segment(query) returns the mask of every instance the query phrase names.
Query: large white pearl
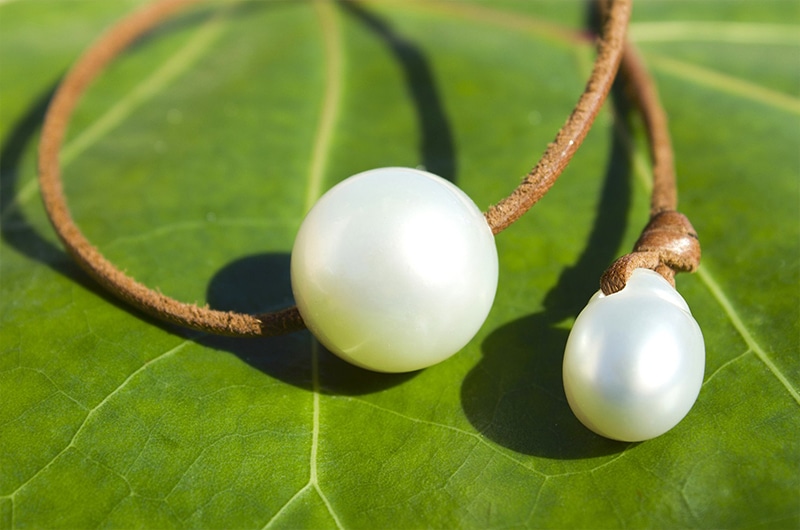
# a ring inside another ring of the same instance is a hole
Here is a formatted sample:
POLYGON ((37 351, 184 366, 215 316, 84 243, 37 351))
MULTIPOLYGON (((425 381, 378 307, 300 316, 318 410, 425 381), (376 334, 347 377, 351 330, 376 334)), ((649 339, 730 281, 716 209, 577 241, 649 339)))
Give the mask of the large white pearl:
POLYGON ((702 333, 683 298, 662 276, 650 270, 636 269, 623 290, 605 297, 601 291, 594 295, 575 322, 567 343, 563 364, 563 381, 569 405, 579 420, 592 431, 609 438, 625 441, 642 441, 662 434, 672 428, 688 413, 698 396, 704 375, 705 353, 702 333))
POLYGON ((493 235, 481 212, 465 193, 448 181, 427 172, 405 168, 381 168, 357 174, 336 185, 321 198, 303 221, 293 248, 291 262, 292 288, 299 311, 309 329, 326 348, 346 360, 361 367, 382 372, 403 372, 416 370, 438 363, 460 350, 474 337, 490 310, 496 290, 498 277, 498 258, 493 235))

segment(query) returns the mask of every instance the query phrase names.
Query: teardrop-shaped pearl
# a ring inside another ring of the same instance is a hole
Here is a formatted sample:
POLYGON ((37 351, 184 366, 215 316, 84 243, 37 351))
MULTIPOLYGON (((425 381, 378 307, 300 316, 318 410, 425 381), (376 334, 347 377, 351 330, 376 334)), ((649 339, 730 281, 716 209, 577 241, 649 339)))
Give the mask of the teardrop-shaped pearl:
POLYGON ((567 343, 563 364, 563 383, 570 407, 579 420, 588 428, 605 437, 625 441, 641 441, 661 435, 675 426, 690 410, 698 396, 704 375, 705 353, 702 333, 683 298, 662 276, 650 270, 636 269, 623 290, 607 296, 600 292, 594 295, 575 322, 567 343))

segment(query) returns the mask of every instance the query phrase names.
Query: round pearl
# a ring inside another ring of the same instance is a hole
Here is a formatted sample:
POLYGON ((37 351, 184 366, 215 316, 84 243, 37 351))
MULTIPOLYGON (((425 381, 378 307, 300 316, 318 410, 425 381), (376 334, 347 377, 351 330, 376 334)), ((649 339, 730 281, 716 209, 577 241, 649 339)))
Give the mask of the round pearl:
POLYGON ((494 238, 482 213, 464 192, 446 180, 427 172, 405 168, 380 168, 357 174, 336 185, 321 198, 303 221, 293 248, 291 262, 292 288, 299 311, 311 332, 331 352, 360 367, 383 372, 407 372, 427 367, 448 358, 462 348, 474 337, 490 310, 497 287, 498 261, 494 238))
POLYGON ((698 396, 704 375, 705 353, 702 333, 683 298, 662 276, 650 270, 636 269, 623 290, 607 296, 600 292, 594 295, 575 322, 567 343, 563 364, 563 381, 568 402, 575 415, 586 427, 603 436, 623 441, 640 441, 659 436, 673 427, 688 413, 698 396))

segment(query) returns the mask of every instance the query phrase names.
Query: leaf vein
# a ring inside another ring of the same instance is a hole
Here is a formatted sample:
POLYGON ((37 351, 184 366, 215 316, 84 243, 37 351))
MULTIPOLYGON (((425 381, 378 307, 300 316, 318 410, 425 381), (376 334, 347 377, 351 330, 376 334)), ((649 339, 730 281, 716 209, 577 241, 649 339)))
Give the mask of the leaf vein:
POLYGON ((797 390, 793 388, 789 381, 779 368, 772 360, 765 350, 755 339, 740 317, 734 306, 712 274, 706 266, 702 266, 698 269, 697 274, 717 302, 722 308, 737 331, 748 346, 767 367, 786 389, 796 402, 800 405, 800 395, 797 390))
POLYGON ((265 530, 273 524, 288 508, 292 504, 304 493, 310 488, 313 487, 312 483, 309 481, 281 506, 281 507, 265 524, 262 528, 262 530, 265 530))
MULTIPOLYGON (((196 31, 192 38, 171 56, 155 71, 119 100, 80 134, 64 146, 60 156, 62 169, 67 166, 78 156, 132 114, 135 109, 156 94, 195 63, 202 53, 209 49, 221 32, 222 27, 220 23, 222 11, 220 11, 196 31)), ((38 180, 32 179, 22 187, 5 209, 2 219, 8 217, 33 196, 38 188, 38 180)))
POLYGON ((528 465, 496 447, 488 442, 484 437, 477 433, 470 432, 450 425, 412 417, 407 415, 369 402, 364 400, 352 397, 345 397, 343 399, 368 406, 383 412, 388 413, 414 423, 440 428, 473 438, 479 443, 483 445, 493 452, 498 454, 520 466, 543 477, 547 477, 548 475, 528 465))
POLYGON ((449 17, 456 16, 475 22, 535 35, 545 38, 559 45, 589 44, 590 40, 586 35, 579 31, 544 19, 521 13, 496 8, 489 5, 483 5, 461 2, 430 2, 414 1, 399 3, 391 7, 411 8, 449 17))
POLYGON ((529 512, 528 517, 526 522, 530 525, 540 501, 542 493, 546 485, 551 477, 547 476, 549 477, 545 477, 540 486, 535 499, 532 507, 529 512))
POLYGON ((327 510, 333 519, 335 523, 337 528, 342 529, 344 528, 335 511, 331 503, 327 497, 322 490, 319 484, 315 482, 313 486, 323 502, 327 510))
POLYGON ((325 83, 321 114, 316 131, 311 157, 311 164, 308 177, 308 186, 305 201, 305 211, 309 211, 320 195, 334 127, 338 115, 341 98, 342 57, 341 40, 335 12, 331 0, 316 0, 315 5, 321 28, 325 58, 325 83))
POLYGON ((289 220, 271 219, 247 218, 233 218, 229 219, 222 219, 178 222, 162 225, 152 230, 132 235, 116 237, 104 246, 109 248, 121 245, 146 242, 155 238, 172 235, 181 232, 188 232, 196 230, 205 230, 210 227, 237 228, 248 228, 271 229, 277 227, 286 225, 289 220))
POLYGON ((693 41, 726 42, 748 44, 777 44, 800 45, 800 27, 793 25, 785 24, 693 21, 671 21, 667 22, 639 22, 631 24, 629 35, 634 42, 693 41))
POLYGON ((55 382, 47 373, 42 370, 36 368, 26 367, 21 367, 22 370, 29 370, 38 373, 47 379, 48 382, 52 385, 56 392, 62 394, 68 399, 73 402, 79 407, 84 410, 88 410, 87 406, 81 403, 66 392, 57 384, 55 382))
POLYGON ((705 87, 768 105, 800 116, 800 99, 730 75, 687 62, 651 53, 646 54, 650 63, 655 68, 675 77, 689 81, 705 87))
POLYGON ((29 478, 21 484, 9 496, 13 498, 22 490, 40 475, 48 469, 64 454, 71 448, 77 449, 75 443, 80 434, 88 423, 103 406, 114 396, 127 386, 130 381, 149 367, 158 362, 173 355, 181 350, 191 342, 184 340, 181 344, 169 350, 146 362, 129 376, 109 394, 89 411, 73 435, 68 444, 41 468, 29 478))
POLYGON ((703 383, 701 387, 704 387, 715 377, 722 371, 728 367, 741 359, 747 355, 754 352, 750 349, 749 349, 744 352, 730 359, 718 367, 713 373, 709 375, 703 383))
POLYGON ((180 476, 167 494, 163 498, 166 502, 175 490, 207 451, 215 447, 219 443, 232 438, 244 438, 240 433, 228 433, 220 436, 210 442, 199 451, 195 457, 180 476))

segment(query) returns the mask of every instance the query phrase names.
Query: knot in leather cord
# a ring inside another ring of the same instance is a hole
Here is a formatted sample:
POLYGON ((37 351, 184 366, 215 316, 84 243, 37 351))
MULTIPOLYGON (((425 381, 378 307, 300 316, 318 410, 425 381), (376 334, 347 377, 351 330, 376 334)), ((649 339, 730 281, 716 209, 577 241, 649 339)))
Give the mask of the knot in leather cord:
POLYGON ((618 259, 606 270, 601 279, 601 290, 607 295, 617 292, 624 288, 635 268, 647 268, 661 274, 674 287, 674 277, 677 272, 693 272, 697 270, 701 256, 701 250, 697 233, 685 215, 673 210, 658 213, 652 217, 634 246, 633 252, 618 259))
POLYGON ((677 272, 694 272, 698 268, 701 254, 700 244, 697 233, 686 216, 676 211, 664 211, 651 218, 634 247, 634 252, 657 252, 662 262, 677 272))

